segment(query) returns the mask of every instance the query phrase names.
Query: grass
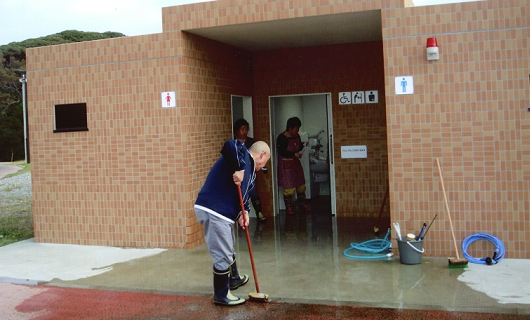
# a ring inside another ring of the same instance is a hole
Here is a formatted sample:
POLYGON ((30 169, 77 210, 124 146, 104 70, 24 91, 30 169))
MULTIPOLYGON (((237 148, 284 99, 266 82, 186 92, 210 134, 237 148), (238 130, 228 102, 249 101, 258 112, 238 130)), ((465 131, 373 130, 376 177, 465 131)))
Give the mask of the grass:
POLYGON ((32 238, 34 237, 33 224, 32 214, 27 214, 20 216, 7 216, 0 219, 0 247, 3 246, 20 241, 32 238))
MULTIPOLYGON (((14 201, 4 201, 8 204, 0 204, 0 247, 23 240, 29 239, 34 237, 34 233, 32 211, 32 199, 28 196, 27 198, 17 199, 6 198, 5 200, 16 200, 14 201)), ((25 173, 31 171, 31 165, 24 162, 16 162, 16 164, 22 166, 22 169, 12 174, 7 175, 4 179, 25 173)), ((8 192, 17 188, 16 184, 15 186, 6 187, 2 190, 0 192, 8 192)), ((4 197, 4 195, 0 195, 0 197, 4 197)))

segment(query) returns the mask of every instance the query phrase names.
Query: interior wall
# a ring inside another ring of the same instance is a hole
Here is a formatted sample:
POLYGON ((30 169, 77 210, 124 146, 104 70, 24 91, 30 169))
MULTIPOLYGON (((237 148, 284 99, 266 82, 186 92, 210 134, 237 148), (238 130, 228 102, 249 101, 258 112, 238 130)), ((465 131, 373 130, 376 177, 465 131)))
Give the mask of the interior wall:
MULTIPOLYGON (((263 120, 255 124, 260 134, 259 139, 270 140, 269 107, 268 96, 320 93, 330 93, 332 97, 334 132, 335 169, 336 173, 337 216, 377 217, 386 188, 385 184, 388 176, 386 151, 387 147, 382 43, 377 42, 306 48, 296 48, 254 53, 253 61, 254 97, 256 118, 263 120), (339 106, 338 101, 339 91, 379 90, 379 104, 339 106), (340 159, 340 146, 367 145, 369 152, 368 159, 340 159)), ((265 199, 272 199, 271 178, 269 175, 260 191, 265 199)), ((272 207, 269 201, 262 201, 268 214, 272 214, 272 207)))

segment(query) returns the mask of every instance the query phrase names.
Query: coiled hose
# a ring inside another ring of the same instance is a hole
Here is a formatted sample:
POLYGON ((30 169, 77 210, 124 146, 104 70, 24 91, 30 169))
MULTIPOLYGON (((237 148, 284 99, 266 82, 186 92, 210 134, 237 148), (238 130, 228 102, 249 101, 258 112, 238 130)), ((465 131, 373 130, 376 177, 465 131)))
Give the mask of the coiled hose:
POLYGON ((480 233, 468 236, 463 240, 462 245, 462 249, 464 257, 471 263, 480 264, 487 264, 489 265, 497 263, 504 258, 505 254, 505 248, 501 240, 500 240, 494 236, 484 233, 480 233), (483 240, 492 242, 496 247, 493 257, 480 258, 480 259, 472 257, 467 253, 467 249, 469 245, 476 241, 481 241, 479 240, 483 240))
POLYGON ((354 242, 350 243, 350 247, 344 250, 343 254, 346 258, 353 259, 373 260, 378 259, 385 259, 389 258, 393 256, 393 252, 382 254, 377 253, 388 252, 391 246, 391 241, 388 239, 391 233, 391 229, 389 229, 384 239, 374 239, 359 243, 354 242), (347 253, 352 250, 356 250, 364 252, 371 255, 354 255, 347 253))

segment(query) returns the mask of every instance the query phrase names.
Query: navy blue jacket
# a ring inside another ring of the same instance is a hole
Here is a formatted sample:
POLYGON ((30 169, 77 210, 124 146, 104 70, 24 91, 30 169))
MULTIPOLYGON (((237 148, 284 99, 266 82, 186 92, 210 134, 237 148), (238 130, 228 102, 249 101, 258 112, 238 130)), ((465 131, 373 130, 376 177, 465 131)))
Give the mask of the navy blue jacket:
POLYGON ((241 186, 245 208, 246 212, 250 210, 249 204, 250 192, 254 186, 256 177, 254 161, 244 143, 234 139, 226 141, 221 151, 221 156, 213 166, 208 175, 205 182, 196 199, 195 206, 210 213, 231 221, 236 221, 240 215, 241 209, 237 187, 233 180, 233 175, 235 171, 245 170, 243 182, 242 181, 241 186))

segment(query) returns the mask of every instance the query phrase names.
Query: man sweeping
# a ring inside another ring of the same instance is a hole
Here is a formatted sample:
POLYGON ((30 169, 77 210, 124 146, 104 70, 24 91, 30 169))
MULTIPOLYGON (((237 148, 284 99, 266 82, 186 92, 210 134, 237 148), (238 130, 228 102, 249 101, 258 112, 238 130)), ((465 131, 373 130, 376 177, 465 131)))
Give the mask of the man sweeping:
POLYGON ((204 227, 205 241, 213 260, 214 292, 214 304, 233 306, 243 304, 245 299, 237 297, 231 294, 230 290, 234 290, 247 283, 250 278, 246 275, 240 276, 238 272, 234 247, 235 239, 234 225, 236 220, 244 230, 249 224, 249 201, 251 192, 255 184, 256 172, 262 169, 270 158, 270 148, 264 141, 257 141, 248 150, 241 141, 234 139, 225 142, 220 157, 211 169, 201 190, 198 195, 194 208, 198 220, 204 227), (245 208, 245 212, 241 212, 238 190, 237 185, 241 186, 245 208))

